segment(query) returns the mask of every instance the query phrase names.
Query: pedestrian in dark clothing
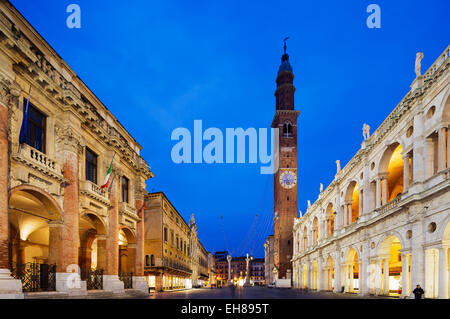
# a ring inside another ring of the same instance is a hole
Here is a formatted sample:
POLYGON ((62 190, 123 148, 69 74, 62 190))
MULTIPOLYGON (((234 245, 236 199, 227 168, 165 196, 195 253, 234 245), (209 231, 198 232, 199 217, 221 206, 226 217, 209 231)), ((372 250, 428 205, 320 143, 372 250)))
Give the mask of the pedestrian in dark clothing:
POLYGON ((415 294, 415 299, 422 299, 422 295, 424 294, 424 290, 419 286, 421 285, 417 285, 415 289, 413 291, 414 296, 415 294))

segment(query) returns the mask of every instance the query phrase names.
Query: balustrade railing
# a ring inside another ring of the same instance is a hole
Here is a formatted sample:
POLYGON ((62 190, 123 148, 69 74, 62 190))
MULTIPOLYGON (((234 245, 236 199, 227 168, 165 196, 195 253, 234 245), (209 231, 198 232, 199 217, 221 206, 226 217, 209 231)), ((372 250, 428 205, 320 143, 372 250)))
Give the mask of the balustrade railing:
POLYGON ((87 193, 96 197, 100 198, 105 201, 108 201, 107 194, 107 190, 103 189, 96 184, 88 180, 86 180, 80 182, 80 190, 83 192, 87 193))
POLYGON ((24 143, 19 146, 19 150, 18 154, 24 160, 31 163, 36 164, 56 174, 60 175, 61 171, 60 167, 56 160, 53 159, 47 155, 34 148, 27 144, 24 143))

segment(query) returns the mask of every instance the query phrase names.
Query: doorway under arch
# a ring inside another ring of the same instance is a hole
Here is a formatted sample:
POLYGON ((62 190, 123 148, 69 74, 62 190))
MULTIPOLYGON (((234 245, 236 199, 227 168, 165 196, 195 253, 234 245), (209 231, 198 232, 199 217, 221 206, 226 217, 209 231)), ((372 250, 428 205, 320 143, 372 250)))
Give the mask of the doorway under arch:
POLYGON ((402 249, 400 240, 395 235, 389 235, 381 242, 378 251, 378 255, 381 260, 381 274, 380 293, 385 295, 396 296, 400 296, 402 291, 402 264, 403 262, 400 250, 402 249))
POLYGON ((344 282, 345 292, 350 293, 357 293, 359 289, 360 284, 359 283, 359 265, 358 254, 355 248, 350 248, 347 253, 345 259, 345 270, 344 275, 345 280, 344 282))

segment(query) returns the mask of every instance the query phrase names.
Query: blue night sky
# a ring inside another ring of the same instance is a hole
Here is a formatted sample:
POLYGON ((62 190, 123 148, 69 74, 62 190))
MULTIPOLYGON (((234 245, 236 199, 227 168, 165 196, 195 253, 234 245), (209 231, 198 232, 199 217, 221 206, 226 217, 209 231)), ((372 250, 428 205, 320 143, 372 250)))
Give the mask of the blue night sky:
POLYGON ((314 202, 317 198, 321 181, 326 186, 331 182, 336 171, 335 160, 340 159, 343 168, 361 146, 363 122, 369 124, 373 133, 407 92, 414 77, 415 54, 419 50, 423 52, 422 73, 428 68, 450 42, 449 18, 450 2, 446 0, 412 1, 245 1, 90 1, 86 0, 56 1, 13 0, 14 5, 112 112, 143 148, 142 153, 156 176, 147 183, 147 191, 163 191, 187 221, 193 212, 198 224, 200 240, 209 251, 229 249, 234 255, 250 252, 262 258, 264 238, 273 232, 273 175, 260 175, 260 164, 174 164, 171 159, 171 131, 178 127, 193 129, 193 120, 202 119, 204 128, 270 127, 275 110, 275 80, 281 57, 283 37, 290 36, 288 51, 295 76, 295 108, 301 111, 298 121, 298 187, 299 208, 305 213, 308 199, 314 202), (81 8, 81 29, 66 28, 66 6, 76 2, 81 8), (368 29, 366 8, 371 2, 381 6, 381 29, 368 29))

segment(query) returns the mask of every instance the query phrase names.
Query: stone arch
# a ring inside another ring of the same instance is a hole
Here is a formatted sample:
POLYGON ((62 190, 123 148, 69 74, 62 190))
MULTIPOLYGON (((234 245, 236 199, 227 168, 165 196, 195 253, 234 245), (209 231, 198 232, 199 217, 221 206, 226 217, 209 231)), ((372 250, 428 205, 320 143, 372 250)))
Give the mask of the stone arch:
POLYGON ((32 262, 55 264, 59 267, 60 260, 58 235, 62 229, 62 224, 63 212, 58 202, 46 191, 31 185, 20 185, 11 189, 8 195, 8 209, 9 237, 9 261, 13 264, 21 264, 32 262))
POLYGON ((304 225, 302 236, 302 246, 303 250, 306 250, 308 246, 308 229, 306 225, 304 225))
POLYGON ((312 222, 311 234, 312 236, 312 242, 313 244, 317 243, 317 242, 319 238, 319 221, 317 216, 315 216, 312 222))
POLYGON ((400 142, 394 142, 388 146, 383 153, 379 163, 379 171, 378 169, 379 176, 386 178, 382 180, 381 190, 382 189, 382 197, 384 192, 386 192, 386 199, 383 199, 383 203, 386 203, 393 199, 398 195, 402 193, 404 188, 404 181, 403 177, 404 171, 404 162, 402 153, 403 149, 400 142), (386 182, 386 186, 382 184, 386 182))
POLYGON ((352 223, 358 218, 360 213, 359 211, 360 203, 359 188, 358 183, 354 180, 352 180, 348 185, 345 192, 345 199, 344 214, 346 214, 347 221, 347 225, 352 223))
POLYGON ((446 232, 450 231, 450 226, 449 228, 450 222, 450 214, 448 214, 442 221, 438 223, 438 228, 436 231, 437 235, 439 240, 442 240, 448 233, 446 232))
POLYGON ((80 215, 79 226, 80 245, 79 246, 79 263, 81 271, 81 276, 82 280, 88 279, 87 278, 89 270, 94 269, 105 269, 106 265, 106 242, 107 228, 104 219, 96 212, 92 210, 83 210, 80 215))
POLYGON ((331 202, 329 202, 326 208, 325 213, 325 219, 326 233, 326 237, 333 235, 335 227, 335 218, 336 210, 333 203, 331 202))
POLYGON ((356 247, 350 246, 347 250, 344 256, 344 261, 345 266, 344 271, 344 282, 345 292, 355 293, 356 289, 359 289, 360 284, 359 261, 360 255, 359 251, 356 247))
POLYGON ((123 273, 124 272, 135 272, 136 256, 136 238, 135 234, 131 228, 127 226, 121 226, 119 229, 119 272, 123 273))
POLYGON ((381 250, 379 249, 383 249, 381 245, 382 245, 385 240, 390 237, 396 237, 400 242, 401 247, 404 248, 406 247, 406 241, 399 231, 395 230, 391 230, 389 231, 378 238, 378 242, 376 243, 375 250, 377 253, 381 250))
POLYGON ((333 291, 334 289, 334 275, 335 263, 332 255, 330 253, 327 258, 326 257, 324 276, 324 280, 325 290, 329 291, 333 291))
POLYGON ((49 193, 44 190, 32 185, 28 185, 22 184, 11 189, 9 193, 9 202, 13 196, 19 192, 24 192, 28 193, 32 195, 37 199, 44 205, 47 207, 50 207, 54 209, 54 213, 56 213, 52 219, 53 220, 57 220, 61 221, 63 216, 63 211, 58 202, 49 193))
POLYGON ((380 292, 385 295, 401 295, 402 281, 403 262, 401 255, 401 249, 403 248, 401 238, 393 232, 388 232, 379 242, 377 248, 377 254, 381 261, 380 277, 381 281, 377 286, 380 287, 380 292))
POLYGON ((441 121, 446 124, 450 123, 450 89, 447 89, 447 91, 445 94, 445 98, 443 99, 442 106, 441 121))
POLYGON ((126 236, 127 243, 131 244, 135 244, 136 237, 134 232, 130 227, 126 226, 122 226, 119 228, 119 232, 122 231, 126 236))

